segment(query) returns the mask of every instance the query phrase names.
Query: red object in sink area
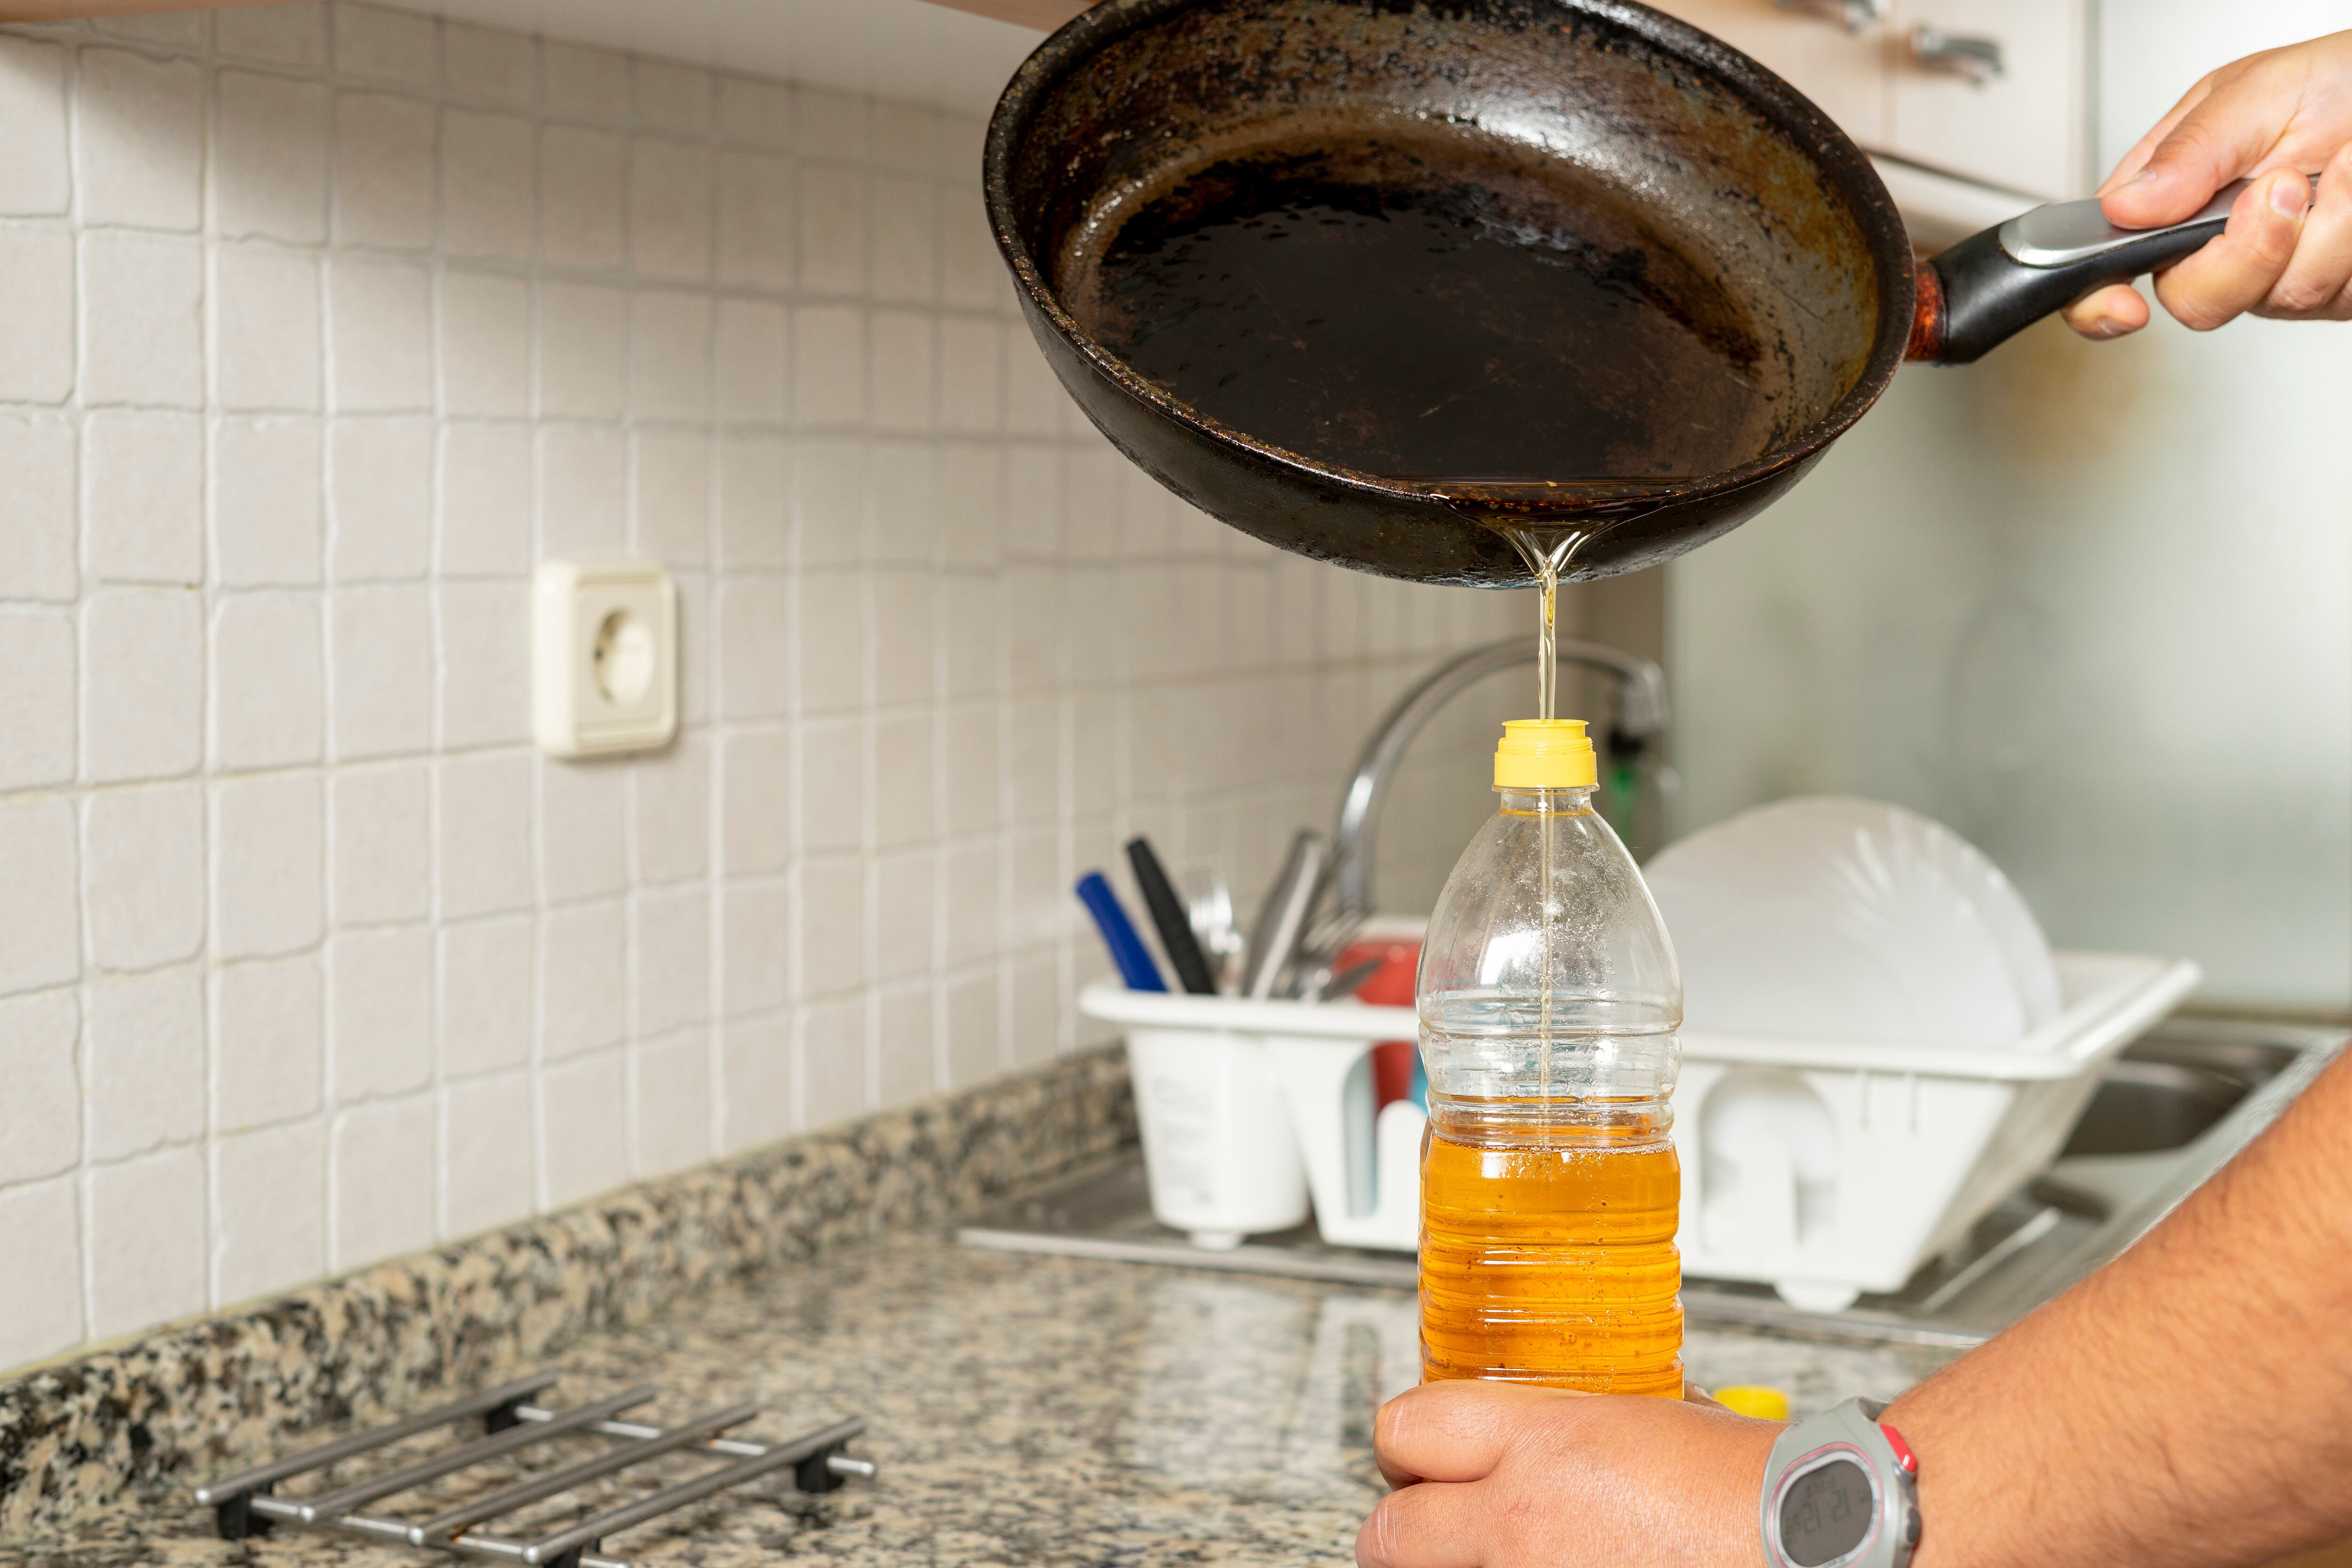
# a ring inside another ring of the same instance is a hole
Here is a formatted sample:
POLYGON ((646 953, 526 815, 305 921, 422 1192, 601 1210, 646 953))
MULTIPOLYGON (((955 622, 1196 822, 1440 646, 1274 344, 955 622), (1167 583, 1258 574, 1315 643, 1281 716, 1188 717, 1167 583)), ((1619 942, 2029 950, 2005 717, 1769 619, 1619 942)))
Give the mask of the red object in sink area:
MULTIPOLYGON (((1354 994, 1367 1005, 1412 1006, 1421 942, 1416 939, 1358 941, 1344 948, 1333 963, 1335 973, 1374 957, 1382 960, 1382 965, 1354 994)), ((1375 1112, 1393 1101, 1410 1099, 1416 1042, 1389 1041, 1375 1046, 1372 1054, 1375 1112)))

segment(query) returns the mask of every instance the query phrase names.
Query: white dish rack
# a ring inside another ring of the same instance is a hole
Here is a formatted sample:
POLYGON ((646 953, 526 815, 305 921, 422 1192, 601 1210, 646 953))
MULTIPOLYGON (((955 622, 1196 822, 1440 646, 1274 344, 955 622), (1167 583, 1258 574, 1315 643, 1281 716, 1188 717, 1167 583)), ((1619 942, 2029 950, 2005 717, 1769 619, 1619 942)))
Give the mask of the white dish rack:
MULTIPOLYGON (((1681 1248, 1689 1275, 1769 1283, 1793 1306, 1833 1311, 1864 1292, 1897 1290, 1927 1258, 1963 1239, 1970 1225, 2054 1158, 2111 1058, 2174 1008, 2201 978, 2195 964, 2147 956, 2059 952, 2059 1016, 2008 1049, 1937 1048, 1685 1031, 1676 1116, 1683 1183, 1681 1248)), ((1323 1239, 1336 1244, 1410 1252, 1417 1246, 1419 1149, 1425 1118, 1410 1101, 1389 1104, 1373 1119, 1370 1050, 1378 1042, 1418 1038, 1412 1009, 1132 992, 1104 981, 1080 994, 1082 1012, 1126 1029, 1156 1218, 1215 1247, 1305 1220, 1308 1196, 1323 1239)))

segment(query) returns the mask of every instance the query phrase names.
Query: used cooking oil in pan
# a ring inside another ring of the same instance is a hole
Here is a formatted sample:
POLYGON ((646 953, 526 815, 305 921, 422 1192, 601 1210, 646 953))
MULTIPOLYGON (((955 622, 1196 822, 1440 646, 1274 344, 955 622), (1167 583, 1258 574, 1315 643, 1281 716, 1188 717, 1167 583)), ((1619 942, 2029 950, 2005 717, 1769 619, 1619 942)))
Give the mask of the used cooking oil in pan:
POLYGON ((1381 115, 1255 145, 1242 133, 1144 184, 1073 230, 1059 268, 1064 297, 1087 329, 1149 381, 1230 429, 1320 463, 1446 490, 1461 484, 1625 480, 1665 483, 1738 467, 1768 449, 1780 412, 1759 331, 1712 264, 1676 247, 1642 204, 1562 159, 1449 122, 1381 115))

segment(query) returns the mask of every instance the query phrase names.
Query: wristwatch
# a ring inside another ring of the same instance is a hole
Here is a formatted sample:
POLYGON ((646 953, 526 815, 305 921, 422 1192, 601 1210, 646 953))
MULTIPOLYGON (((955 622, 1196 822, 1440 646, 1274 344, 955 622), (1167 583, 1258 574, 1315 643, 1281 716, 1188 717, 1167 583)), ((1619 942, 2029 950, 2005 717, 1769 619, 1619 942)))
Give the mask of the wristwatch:
POLYGON ((1917 1460, 1895 1428, 1878 1422, 1885 1405, 1855 1398, 1784 1430, 1770 1451, 1760 1503, 1760 1526, 1770 1568, 1906 1568, 1920 1538, 1921 1521, 1916 1495, 1917 1460))

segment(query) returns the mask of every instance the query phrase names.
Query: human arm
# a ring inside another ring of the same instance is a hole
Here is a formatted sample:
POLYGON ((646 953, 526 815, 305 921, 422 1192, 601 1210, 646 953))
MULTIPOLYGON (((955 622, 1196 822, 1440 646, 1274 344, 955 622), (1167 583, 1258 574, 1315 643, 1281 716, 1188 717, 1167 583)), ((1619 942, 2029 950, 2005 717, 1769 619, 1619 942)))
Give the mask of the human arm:
MULTIPOLYGON (((2352 1534, 2352 1056, 2326 1072, 2263 1138, 2120 1258, 1897 1401, 1885 1415, 1918 1455, 1924 1536, 1913 1568, 2238 1568, 2352 1534)), ((1373 1512, 1358 1538, 1362 1568, 1755 1568, 1764 1561, 1755 1522, 1767 1453, 1779 1426, 1673 1401, 1580 1396, 1488 1384, 1438 1384, 1410 1392, 1382 1409, 1375 1445, 1395 1490, 1373 1512)))
MULTIPOLYGON (((2247 57, 2203 78, 2123 159, 2099 190, 2107 219, 2122 227, 2150 227, 2186 220, 2229 182, 2251 176, 2254 184, 2235 201, 2225 233, 2156 277, 2155 290, 2168 312, 2195 330, 2209 330, 2244 313, 2292 319, 2352 320, 2352 32, 2344 32, 2247 57), (2318 174, 2316 191, 2301 176, 2318 174)), ((2149 306, 2131 285, 2101 288, 2069 307, 2063 314, 2074 330, 2095 339, 2121 336, 2147 324, 2149 306)))
POLYGON ((2084 1568, 2223 1568, 2263 1563, 2352 1534, 2352 1056, 2327 1071, 2265 1135, 2120 1258, 1895 1403, 1885 1415, 1921 1456, 1920 1508, 1927 1527, 1914 1568, 2000 1568, 2028 1563, 2084 1568))

